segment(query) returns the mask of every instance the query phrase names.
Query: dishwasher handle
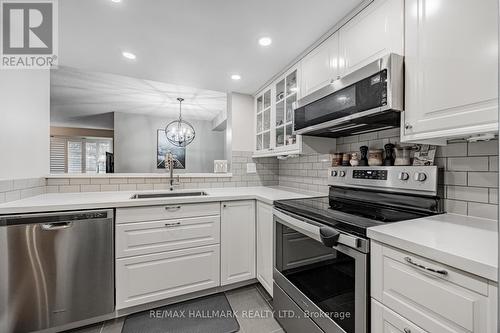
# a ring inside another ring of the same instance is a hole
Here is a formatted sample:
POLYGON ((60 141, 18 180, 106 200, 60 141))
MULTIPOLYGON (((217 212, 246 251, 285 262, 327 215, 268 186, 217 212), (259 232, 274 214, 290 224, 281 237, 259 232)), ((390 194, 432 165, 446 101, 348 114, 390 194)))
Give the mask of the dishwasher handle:
POLYGON ((53 222, 55 223, 50 223, 42 224, 41 226, 42 230, 49 231, 53 231, 67 229, 73 226, 73 222, 53 222))

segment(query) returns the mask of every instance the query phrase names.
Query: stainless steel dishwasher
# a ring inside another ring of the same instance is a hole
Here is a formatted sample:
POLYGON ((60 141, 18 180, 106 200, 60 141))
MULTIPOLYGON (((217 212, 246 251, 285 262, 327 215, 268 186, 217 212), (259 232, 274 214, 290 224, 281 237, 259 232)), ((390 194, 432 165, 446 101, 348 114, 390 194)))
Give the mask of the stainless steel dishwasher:
POLYGON ((114 309, 114 230, 112 210, 87 211, 0 216, 0 333, 22 333, 51 328, 112 313, 114 309))

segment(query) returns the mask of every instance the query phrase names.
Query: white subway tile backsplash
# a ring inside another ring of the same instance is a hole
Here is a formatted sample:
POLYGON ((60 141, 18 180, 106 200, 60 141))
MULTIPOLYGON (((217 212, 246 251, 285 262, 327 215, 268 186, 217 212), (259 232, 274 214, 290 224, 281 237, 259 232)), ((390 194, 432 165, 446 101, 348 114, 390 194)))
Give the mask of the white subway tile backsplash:
MULTIPOLYGON (((498 204, 498 155, 496 146, 499 142, 495 140, 488 143, 482 142, 474 143, 461 142, 453 143, 437 148, 435 163, 438 167, 444 169, 444 178, 440 181, 444 187, 443 203, 446 211, 458 214, 480 214, 476 211, 486 203, 484 215, 491 216, 489 206, 498 204), (469 202, 472 209, 469 213, 469 202)), ((309 164, 303 164, 305 160, 312 160, 311 156, 279 161, 279 185, 296 188, 317 188, 326 194, 328 190, 327 181, 327 169, 330 165, 331 157, 328 155, 328 162, 323 164, 321 170, 315 167, 311 169, 309 164)), ((380 149, 389 142, 398 144, 399 140, 399 133, 397 129, 340 138, 337 139, 336 152, 346 152, 359 151, 359 146, 368 145, 370 149, 380 149)), ((404 143, 400 145, 409 146, 415 145, 404 143)))
POLYGON ((5 192, 5 202, 15 201, 16 200, 20 200, 21 198, 21 193, 19 190, 15 190, 13 191, 5 192))
POLYGON ((498 188, 498 173, 496 172, 469 172, 468 175, 468 186, 488 187, 491 188, 498 188))
POLYGON ((468 143, 465 142, 461 143, 455 143, 449 144, 446 146, 439 147, 436 152, 436 157, 463 157, 467 156, 467 144, 468 143))
POLYGON ((70 179, 70 185, 89 185, 90 183, 90 178, 74 178, 70 179))
POLYGON ((468 156, 477 156, 494 155, 498 155, 499 148, 498 144, 498 140, 490 140, 492 141, 473 142, 469 143, 468 146, 468 156))
POLYGON ((106 185, 100 185, 101 188, 101 192, 112 191, 118 191, 119 189, 119 185, 115 184, 111 185, 111 184, 106 185))
POLYGON ((100 192, 101 188, 101 185, 81 185, 80 189, 82 193, 83 192, 100 192))
POLYGON ((489 191, 489 202, 490 204, 494 204, 498 205, 499 204, 498 189, 499 188, 490 188, 489 191))
POLYGON ((446 212, 463 215, 467 215, 467 202, 465 201, 459 201, 455 200, 445 199, 444 202, 444 208, 446 212))
POLYGON ((443 180, 445 185, 459 185, 466 186, 467 184, 467 172, 455 172, 447 171, 449 172, 444 172, 444 178, 443 180))
POLYGON ((70 179, 68 178, 50 178, 48 179, 47 180, 47 185, 51 186, 52 185, 69 185, 70 183, 70 179))
POLYGON ((0 192, 5 192, 13 190, 13 180, 0 180, 0 192))
POLYGON ((489 159, 489 171, 494 171, 498 172, 499 170, 499 157, 497 156, 490 156, 489 159))
POLYGON ((59 188, 59 193, 71 193, 80 192, 80 185, 60 185, 59 188))
POLYGON ((110 178, 96 177, 90 179, 90 184, 95 185, 103 185, 110 184, 110 178))
POLYGON ((489 161, 488 157, 461 157, 459 158, 448 158, 447 169, 451 171, 488 171, 489 169, 488 165, 489 161))
POLYGON ((488 204, 479 203, 473 202, 468 202, 468 215, 478 217, 490 219, 498 219, 498 205, 488 204))
POLYGON ((476 187, 456 186, 447 186, 447 198, 450 199, 460 200, 467 201, 482 202, 486 203, 489 202, 489 192, 487 188, 476 187))
POLYGON ((137 185, 135 184, 119 184, 119 191, 136 191, 137 189, 137 185))

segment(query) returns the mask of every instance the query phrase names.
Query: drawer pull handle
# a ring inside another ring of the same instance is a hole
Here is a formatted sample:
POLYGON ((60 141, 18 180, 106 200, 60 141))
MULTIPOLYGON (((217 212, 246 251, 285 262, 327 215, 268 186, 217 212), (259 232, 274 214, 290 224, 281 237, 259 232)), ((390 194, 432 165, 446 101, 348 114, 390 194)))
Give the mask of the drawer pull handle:
POLYGON ((181 222, 177 222, 173 223, 167 223, 166 222, 165 227, 172 227, 176 226, 181 225, 181 222))
POLYGON ((168 211, 172 211, 181 209, 181 208, 180 204, 179 206, 168 206, 164 208, 168 211))
POLYGON ((446 276, 449 273, 445 270, 438 270, 431 268, 425 266, 417 263, 413 261, 410 257, 405 257, 404 260, 408 263, 416 267, 429 272, 446 276))
POLYGON ((409 328, 405 328, 403 329, 404 333, 411 333, 411 330, 409 328))

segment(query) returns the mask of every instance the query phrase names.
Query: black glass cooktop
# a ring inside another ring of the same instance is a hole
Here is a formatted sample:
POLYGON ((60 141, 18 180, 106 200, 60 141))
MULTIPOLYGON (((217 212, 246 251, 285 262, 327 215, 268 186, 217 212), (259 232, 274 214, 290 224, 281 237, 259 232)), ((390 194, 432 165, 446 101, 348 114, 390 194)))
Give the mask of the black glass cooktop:
POLYGON ((345 191, 336 189, 335 192, 330 191, 330 196, 302 199, 279 200, 274 203, 275 207, 283 211, 288 212, 311 219, 336 228, 342 230, 364 236, 366 236, 366 228, 387 223, 409 220, 423 217, 439 213, 437 198, 412 197, 407 196, 370 192, 371 201, 359 200, 360 199, 366 199, 366 192, 347 190, 345 191))

